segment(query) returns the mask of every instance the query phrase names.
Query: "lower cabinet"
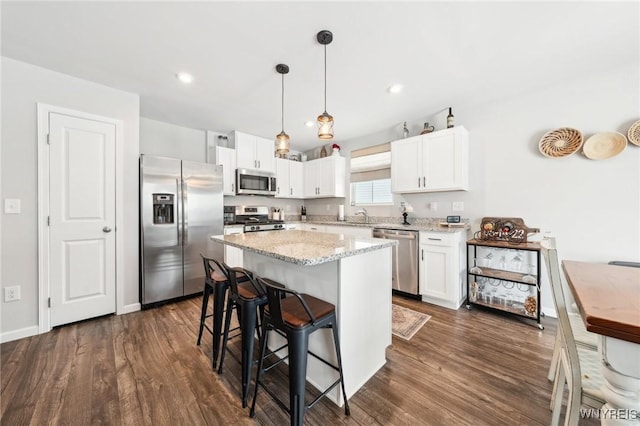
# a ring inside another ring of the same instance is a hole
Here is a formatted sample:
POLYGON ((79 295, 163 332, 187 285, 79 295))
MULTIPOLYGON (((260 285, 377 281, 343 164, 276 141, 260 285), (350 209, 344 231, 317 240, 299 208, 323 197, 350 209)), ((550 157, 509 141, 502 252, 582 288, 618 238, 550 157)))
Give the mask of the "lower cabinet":
MULTIPOLYGON (((224 244, 224 260, 226 264, 232 267, 243 267, 243 250, 235 247, 224 244)), ((224 229, 224 235, 236 234, 240 234, 244 233, 243 227, 230 227, 224 229)))
POLYGON ((299 227, 298 229, 306 231, 325 232, 326 232, 326 226, 324 225, 319 225, 307 223, 300 223, 299 227))
POLYGON ((466 298, 465 249, 466 234, 462 232, 449 233, 439 232, 420 232, 419 275, 419 288, 423 301, 452 309, 458 309, 466 298))
POLYGON ((309 223, 300 223, 297 229, 308 231, 322 232, 331 233, 341 234, 350 236, 363 237, 372 237, 372 228, 346 225, 325 225, 309 223))
POLYGON ((372 228, 366 227, 352 226, 346 225, 342 226, 342 225, 337 226, 329 225, 325 225, 325 232, 334 233, 352 236, 359 237, 372 237, 372 228))

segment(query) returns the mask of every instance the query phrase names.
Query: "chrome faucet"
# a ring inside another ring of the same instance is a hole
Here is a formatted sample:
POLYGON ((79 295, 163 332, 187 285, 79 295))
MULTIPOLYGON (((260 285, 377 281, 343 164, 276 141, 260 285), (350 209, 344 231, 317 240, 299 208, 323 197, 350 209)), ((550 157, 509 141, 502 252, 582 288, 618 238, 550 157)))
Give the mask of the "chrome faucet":
POLYGON ((362 208, 362 209, 356 212, 355 215, 362 214, 364 217, 365 223, 369 223, 369 216, 367 210, 364 208, 362 208))

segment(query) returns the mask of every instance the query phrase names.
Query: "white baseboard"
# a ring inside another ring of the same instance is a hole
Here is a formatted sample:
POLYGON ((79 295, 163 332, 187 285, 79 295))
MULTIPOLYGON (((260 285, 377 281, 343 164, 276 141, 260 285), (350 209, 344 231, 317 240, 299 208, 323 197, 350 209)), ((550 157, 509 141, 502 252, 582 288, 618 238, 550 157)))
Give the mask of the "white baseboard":
POLYGON ((36 326, 31 326, 16 330, 3 333, 0 334, 0 343, 4 343, 39 334, 39 328, 36 324, 36 326))
POLYGON ((135 303, 133 304, 125 305, 118 313, 117 311, 117 315, 121 315, 139 311, 141 310, 141 304, 139 303, 135 303))
POLYGON ((553 318, 557 318, 557 314, 556 313, 555 308, 553 308, 541 307, 541 312, 544 313, 545 316, 553 318))

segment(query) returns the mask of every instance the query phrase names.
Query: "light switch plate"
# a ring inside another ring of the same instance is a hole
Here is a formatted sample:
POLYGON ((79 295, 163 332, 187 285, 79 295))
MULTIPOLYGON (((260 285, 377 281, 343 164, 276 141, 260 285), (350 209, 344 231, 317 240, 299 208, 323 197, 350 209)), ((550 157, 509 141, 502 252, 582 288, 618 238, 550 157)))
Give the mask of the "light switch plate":
POLYGON ((4 210, 5 214, 20 214, 21 210, 21 200, 19 199, 5 199, 4 206, 4 210))

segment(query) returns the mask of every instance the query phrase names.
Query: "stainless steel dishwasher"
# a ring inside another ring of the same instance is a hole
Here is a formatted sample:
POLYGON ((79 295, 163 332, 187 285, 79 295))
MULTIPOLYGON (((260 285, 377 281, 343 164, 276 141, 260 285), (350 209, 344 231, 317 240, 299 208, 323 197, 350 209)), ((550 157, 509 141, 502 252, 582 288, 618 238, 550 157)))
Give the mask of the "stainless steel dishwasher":
POLYGON ((373 237, 378 238, 397 240, 399 244, 393 247, 392 264, 392 286, 394 293, 398 293, 416 298, 420 298, 418 283, 418 265, 419 257, 418 232, 415 231, 377 228, 373 228, 373 237))

